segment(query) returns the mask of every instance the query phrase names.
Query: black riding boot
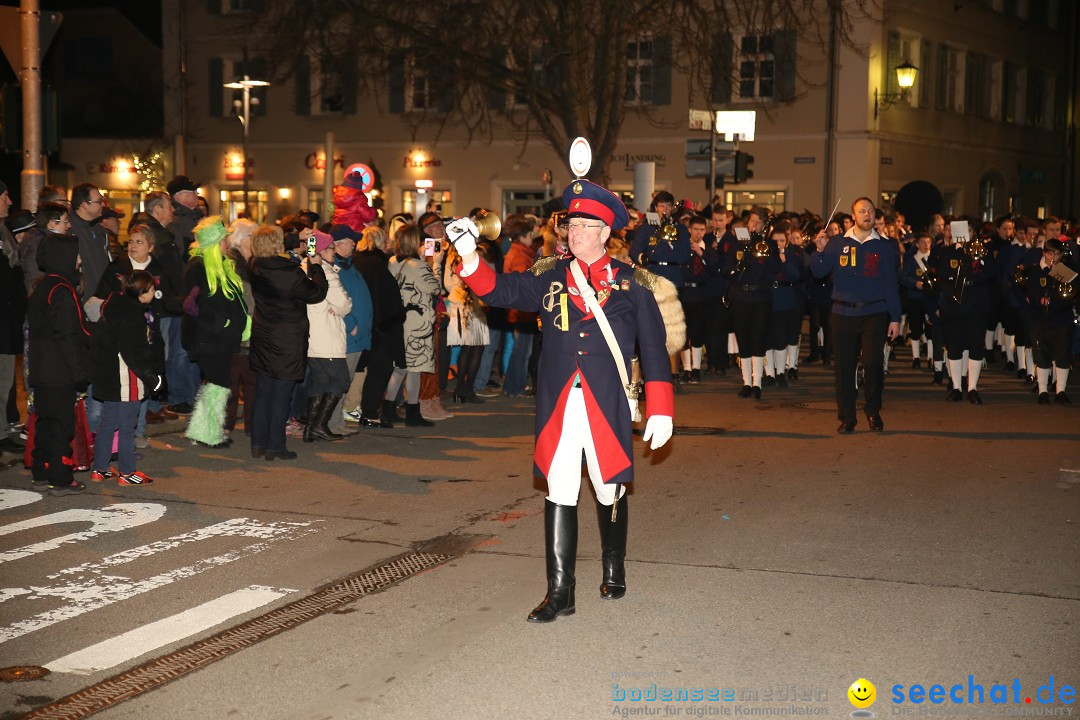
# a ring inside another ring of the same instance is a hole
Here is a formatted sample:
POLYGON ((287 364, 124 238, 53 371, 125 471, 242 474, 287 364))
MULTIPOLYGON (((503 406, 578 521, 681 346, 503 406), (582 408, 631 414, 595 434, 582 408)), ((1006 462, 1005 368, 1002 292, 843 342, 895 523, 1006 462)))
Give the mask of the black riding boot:
POLYGON ((545 500, 545 531, 547 578, 548 591, 546 597, 528 616, 528 622, 546 623, 554 621, 560 615, 570 615, 575 613, 574 589, 578 526, 577 507, 559 505, 545 500))
MULTIPOLYGON (((311 429, 311 433, 315 439, 334 441, 341 439, 343 436, 330 430, 328 424, 332 412, 340 396, 327 394, 318 395, 318 402, 315 408, 314 419, 309 419, 307 427, 311 429)), ((308 435, 305 434, 305 441, 308 435)))
POLYGON ((625 558, 628 527, 628 508, 627 497, 625 494, 618 502, 616 521, 611 520, 612 507, 597 503, 597 509, 602 550, 602 563, 603 579, 600 588, 601 597, 607 599, 617 599, 625 596, 626 588, 624 562, 625 558))
POLYGON ((435 422, 424 419, 420 411, 420 407, 418 403, 406 403, 406 414, 405 425, 412 427, 427 427, 434 426, 435 422))
POLYGON ((385 428, 393 428, 397 419, 395 404, 393 400, 382 399, 381 406, 380 421, 385 428))
POLYGON ((307 397, 306 416, 306 421, 303 436, 303 442, 308 443, 314 442, 319 436, 315 434, 315 431, 318 420, 319 401, 321 400, 322 395, 315 395, 307 397))

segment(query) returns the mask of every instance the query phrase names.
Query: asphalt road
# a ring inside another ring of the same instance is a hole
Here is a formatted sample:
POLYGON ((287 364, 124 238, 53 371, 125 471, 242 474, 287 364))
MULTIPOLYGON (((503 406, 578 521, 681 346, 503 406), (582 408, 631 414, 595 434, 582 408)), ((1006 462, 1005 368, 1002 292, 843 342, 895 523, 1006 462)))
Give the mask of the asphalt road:
POLYGON ((1039 405, 1024 385, 991 367, 979 387, 986 404, 954 403, 901 353, 887 382, 884 432, 837 436, 830 367, 805 367, 789 389, 766 388, 762 401, 737 399, 737 378, 709 377, 676 397, 676 434, 669 448, 651 454, 638 442, 638 479, 630 501, 629 593, 621 601, 602 601, 594 505, 586 489, 582 502, 576 614, 545 627, 527 624, 524 616, 543 597, 542 486, 531 474, 532 402, 502 399, 468 407, 432 428, 368 431, 337 443, 291 444, 301 455, 296 463, 251 461, 244 446, 214 452, 188 446, 175 426, 154 437, 139 466, 158 481, 146 489, 94 484, 83 497, 53 498, 33 492, 21 466, 0 470, 0 666, 46 666, 54 671, 38 680, 0 684, 0 718, 13 718, 61 699, 58 709, 34 717, 81 717, 78 702, 107 704, 100 718, 544 718, 769 714, 844 715, 853 711, 846 688, 861 677, 877 685, 875 716, 1071 712, 1067 687, 1080 683, 1080 408, 1039 405), (258 617, 263 626, 328 593, 342 578, 375 584, 260 639, 213 651, 218 659, 160 685, 145 680, 154 661, 258 617), (382 567, 402 557, 429 563, 395 582, 382 567), (914 685, 943 685, 944 701, 915 703, 914 685))

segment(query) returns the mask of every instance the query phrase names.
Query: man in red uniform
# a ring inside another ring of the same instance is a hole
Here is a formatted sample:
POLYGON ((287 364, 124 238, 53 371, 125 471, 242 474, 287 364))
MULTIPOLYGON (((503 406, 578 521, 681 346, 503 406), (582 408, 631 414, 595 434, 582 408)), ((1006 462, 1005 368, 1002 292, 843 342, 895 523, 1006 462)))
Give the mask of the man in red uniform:
POLYGON ((446 231, 462 257, 461 277, 486 304, 540 313, 543 339, 537 395, 535 470, 546 478, 545 529, 548 591, 542 603, 528 615, 529 622, 549 622, 575 611, 574 595, 577 536, 577 507, 583 453, 596 497, 602 547, 602 598, 622 598, 626 590, 624 566, 628 518, 624 484, 633 480, 632 416, 616 362, 595 315, 587 308, 570 264, 576 263, 587 286, 584 293, 595 292, 627 369, 636 344, 645 381, 648 418, 643 438, 654 450, 665 444, 672 434, 673 398, 664 322, 653 292, 657 276, 608 257, 605 246, 611 232, 625 226, 629 217, 621 201, 607 189, 585 180, 575 180, 562 194, 568 215, 570 258, 545 257, 524 273, 496 274, 475 255, 476 226, 466 217, 449 224, 446 231))

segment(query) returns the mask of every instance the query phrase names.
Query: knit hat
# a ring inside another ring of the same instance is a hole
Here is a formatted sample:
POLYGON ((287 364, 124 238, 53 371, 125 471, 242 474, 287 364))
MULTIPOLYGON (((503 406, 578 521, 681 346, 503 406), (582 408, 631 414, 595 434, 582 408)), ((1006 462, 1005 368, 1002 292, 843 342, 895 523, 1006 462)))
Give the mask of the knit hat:
POLYGON ((316 252, 320 253, 327 249, 333 247, 334 239, 331 235, 314 229, 313 236, 316 240, 315 247, 316 252))

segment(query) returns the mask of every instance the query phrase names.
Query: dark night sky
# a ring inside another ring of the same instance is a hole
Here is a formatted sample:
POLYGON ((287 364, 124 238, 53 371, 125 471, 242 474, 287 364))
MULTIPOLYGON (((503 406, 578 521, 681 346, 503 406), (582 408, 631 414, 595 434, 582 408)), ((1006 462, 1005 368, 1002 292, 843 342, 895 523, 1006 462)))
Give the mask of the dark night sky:
MULTIPOLYGON (((161 4, 159 0, 114 0, 110 2, 95 2, 91 0, 84 0, 80 2, 76 0, 40 0, 40 9, 62 11, 66 9, 83 9, 97 7, 113 7, 123 14, 126 18, 142 31, 151 41, 160 46, 161 42, 161 4)), ((18 0, 0 0, 0 5, 19 6, 18 0)))

